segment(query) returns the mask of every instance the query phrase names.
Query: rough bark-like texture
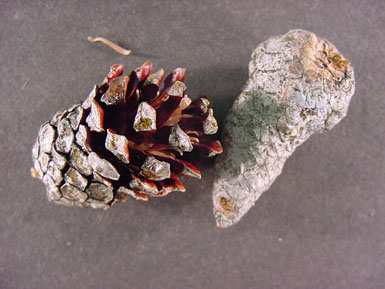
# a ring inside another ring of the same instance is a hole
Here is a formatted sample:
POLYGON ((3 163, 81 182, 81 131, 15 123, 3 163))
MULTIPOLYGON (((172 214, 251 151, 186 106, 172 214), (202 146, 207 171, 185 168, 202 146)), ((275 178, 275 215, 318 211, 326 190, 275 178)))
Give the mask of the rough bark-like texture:
POLYGON ((287 34, 271 38, 259 45, 252 54, 249 66, 249 78, 242 92, 235 101, 225 123, 223 134, 224 153, 216 160, 216 179, 213 192, 214 213, 218 227, 226 227, 238 222, 255 203, 262 193, 268 189, 281 172, 285 162, 295 149, 312 135, 333 128, 347 113, 349 103, 354 91, 355 84, 352 66, 329 41, 318 37, 313 33, 301 30, 291 30, 287 34))

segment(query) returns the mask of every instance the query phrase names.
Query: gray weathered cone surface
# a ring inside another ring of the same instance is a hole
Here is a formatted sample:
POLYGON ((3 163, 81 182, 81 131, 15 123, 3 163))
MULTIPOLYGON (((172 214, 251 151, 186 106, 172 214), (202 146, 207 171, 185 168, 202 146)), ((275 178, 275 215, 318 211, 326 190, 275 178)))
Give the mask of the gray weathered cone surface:
POLYGON ((313 33, 301 30, 293 30, 284 35, 273 37, 260 44, 252 54, 249 66, 249 78, 241 94, 237 97, 225 122, 222 140, 224 151, 216 160, 216 177, 213 192, 214 213, 218 227, 227 227, 238 222, 256 202, 263 192, 268 189, 281 172, 285 162, 295 149, 312 135, 332 128, 346 115, 351 97, 354 93, 355 85, 353 69, 350 64, 329 41, 318 37, 313 33))

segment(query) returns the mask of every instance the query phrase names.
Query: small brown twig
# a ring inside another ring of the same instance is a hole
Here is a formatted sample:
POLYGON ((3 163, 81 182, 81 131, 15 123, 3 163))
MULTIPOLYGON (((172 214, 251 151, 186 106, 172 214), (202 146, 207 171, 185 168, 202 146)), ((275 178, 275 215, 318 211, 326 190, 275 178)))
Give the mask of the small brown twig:
POLYGON ((91 42, 101 42, 103 43, 117 52, 123 55, 128 55, 132 53, 132 50, 127 50, 114 43, 107 39, 100 37, 96 37, 94 38, 90 36, 86 39, 91 42))

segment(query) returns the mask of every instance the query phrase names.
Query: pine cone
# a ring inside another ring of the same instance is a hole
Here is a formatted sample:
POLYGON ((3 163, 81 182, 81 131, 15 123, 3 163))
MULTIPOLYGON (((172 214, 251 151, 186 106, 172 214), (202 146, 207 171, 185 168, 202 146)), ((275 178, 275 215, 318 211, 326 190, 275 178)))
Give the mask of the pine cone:
POLYGON ((173 191, 186 191, 179 177, 181 176, 201 178, 200 171, 196 168, 197 150, 209 158, 222 152, 221 142, 211 140, 206 136, 217 133, 217 125, 209 100, 203 96, 192 102, 185 93, 185 69, 178 68, 165 78, 163 88, 159 89, 165 73, 162 69, 150 75, 152 64, 147 62, 132 72, 129 76, 122 76, 124 65, 113 65, 101 85, 95 86, 86 100, 66 110, 57 112, 50 121, 42 125, 32 151, 34 164, 33 175, 41 179, 46 186, 48 199, 59 204, 98 208, 107 208, 118 201, 125 201, 131 196, 139 200, 148 200, 148 196, 164 196, 173 191))

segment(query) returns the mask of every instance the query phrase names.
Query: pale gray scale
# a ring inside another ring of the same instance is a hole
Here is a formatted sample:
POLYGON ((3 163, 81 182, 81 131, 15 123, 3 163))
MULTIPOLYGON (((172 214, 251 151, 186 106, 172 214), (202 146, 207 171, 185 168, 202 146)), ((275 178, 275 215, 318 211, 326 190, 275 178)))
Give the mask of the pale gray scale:
POLYGON ((123 135, 116 134, 111 131, 112 130, 107 130, 107 135, 105 143, 105 147, 111 152, 119 159, 123 162, 127 164, 129 163, 129 157, 128 142, 127 138, 123 135))
POLYGON ((113 184, 107 179, 96 172, 94 170, 93 175, 93 179, 111 188, 113 188, 113 184))
POLYGON ((50 162, 50 157, 47 153, 41 152, 38 159, 39 161, 41 170, 45 173, 47 171, 49 162, 50 162))
POLYGON ((92 168, 88 162, 88 158, 86 154, 77 146, 73 145, 71 150, 70 157, 70 164, 82 174, 86 176, 90 176, 93 172, 92 168))
POLYGON ((95 85, 87 98, 82 104, 82 108, 85 109, 89 109, 91 106, 92 102, 98 94, 99 92, 99 87, 96 85, 95 85))
POLYGON ((148 194, 150 195, 157 194, 159 191, 151 186, 145 182, 142 181, 138 178, 136 178, 131 181, 130 182, 129 184, 132 189, 141 193, 148 194))
POLYGON ((41 168, 41 166, 38 160, 34 160, 33 162, 34 168, 35 169, 37 173, 41 180, 42 176, 43 178, 44 173, 41 168))
POLYGON ((173 147, 181 150, 185 152, 190 152, 193 150, 193 146, 190 140, 190 138, 178 125, 171 127, 169 138, 169 144, 173 147))
POLYGON ((112 189, 105 185, 97 182, 92 182, 86 191, 88 195, 92 198, 105 203, 109 203, 113 198, 113 193, 112 189))
POLYGON ((209 112, 207 118, 204 120, 203 125, 203 129, 205 134, 207 135, 211 135, 216 133, 218 129, 218 125, 216 120, 214 117, 213 109, 211 107, 208 112, 209 112))
POLYGON ((156 130, 156 111, 152 106, 145 102, 143 102, 139 104, 136 115, 135 116, 133 127, 137 132, 145 131, 149 131, 156 130))
POLYGON ((50 161, 48 165, 47 174, 48 175, 49 175, 57 186, 62 182, 63 178, 61 171, 54 162, 55 161, 50 161))
POLYGON ((171 87, 168 92, 168 95, 172 96, 176 96, 183 97, 184 92, 186 88, 185 84, 184 83, 180 81, 176 81, 171 87))
POLYGON ((32 151, 32 156, 33 160, 36 160, 38 158, 39 154, 39 143, 38 138, 37 138, 33 146, 32 151))
POLYGON ((89 140, 90 134, 90 133, 87 127, 81 124, 82 125, 79 125, 78 131, 76 134, 75 138, 75 142, 85 151, 90 152, 87 144, 89 140))
POLYGON ((75 186, 83 191, 85 190, 88 184, 88 180, 84 177, 83 177, 81 173, 80 173, 76 170, 72 168, 69 168, 64 177, 66 182, 70 184, 75 186))
POLYGON ((65 115, 69 112, 66 110, 61 110, 57 112, 56 112, 52 118, 50 122, 53 126, 57 126, 57 125, 62 118, 66 116, 65 115))
POLYGON ((56 132, 53 126, 48 123, 45 123, 41 128, 38 135, 39 135, 39 139, 40 149, 41 151, 46 153, 50 153, 52 145, 55 139, 56 132))
POLYGON ((120 175, 114 166, 108 161, 104 159, 99 157, 95 152, 91 152, 88 156, 88 162, 92 169, 98 173, 102 176, 112 180, 118 180, 120 177, 120 175))
POLYGON ((109 208, 110 206, 107 204, 103 202, 90 198, 84 203, 82 204, 86 204, 90 207, 94 209, 103 209, 105 210, 109 208))
POLYGON ((103 94, 101 98, 101 102, 103 102, 108 105, 116 105, 125 101, 126 81, 126 77, 124 76, 120 76, 110 81, 109 87, 108 87, 107 91, 103 94))
POLYGON ((146 201, 144 200, 147 200, 140 197, 137 196, 134 191, 123 186, 121 186, 117 191, 119 194, 128 195, 138 200, 146 201))
MULTIPOLYGON (((69 109, 66 110, 69 112, 71 112, 78 108, 81 104, 80 102, 78 103, 76 103, 72 105, 69 109)), ((67 116, 66 117, 67 119, 67 116)))
POLYGON ((85 202, 88 197, 87 194, 82 191, 74 186, 71 185, 67 183, 66 183, 60 187, 60 190, 64 198, 68 199, 68 200, 72 201, 81 202, 79 203, 85 202))
POLYGON ((75 205, 82 208, 89 208, 90 206, 88 202, 86 202, 90 199, 89 198, 84 202, 80 203, 78 202, 74 202, 74 206, 75 205))
POLYGON ((153 84, 158 86, 159 82, 164 73, 163 69, 160 69, 160 70, 154 73, 149 75, 145 82, 143 86, 145 86, 149 84, 153 84))
POLYGON ((68 119, 73 130, 77 130, 83 117, 84 113, 84 111, 80 105, 78 105, 71 111, 70 111, 66 117, 66 119, 68 119))
POLYGON ((56 201, 61 199, 62 195, 59 190, 54 181, 47 173, 42 179, 42 180, 46 187, 47 195, 49 201, 56 201))
POLYGON ((57 204, 58 204, 66 206, 74 206, 78 204, 76 201, 71 200, 64 198, 59 199, 61 200, 57 200, 53 201, 57 204))
POLYGON ((67 160, 65 156, 61 154, 53 147, 51 153, 53 161, 60 170, 63 170, 65 167, 67 163, 67 160))
POLYGON ((155 180, 158 181, 170 178, 171 173, 170 168, 170 164, 166 162, 157 160, 157 159, 152 156, 148 156, 150 157, 147 157, 141 168, 140 174, 145 177, 151 180, 155 180))
POLYGON ((91 111, 90 113, 86 119, 87 124, 91 131, 102 132, 104 131, 103 124, 103 112, 101 108, 98 103, 94 100, 93 100, 91 104, 91 111))
POLYGON ((74 138, 74 134, 70 124, 68 120, 66 119, 62 119, 59 123, 57 128, 58 132, 58 136, 55 142, 55 147, 57 151, 64 153, 69 153, 71 149, 71 145, 73 144, 74 138))
POLYGON ((190 169, 186 166, 184 166, 182 173, 183 175, 196 178, 201 179, 201 174, 198 174, 190 169))

